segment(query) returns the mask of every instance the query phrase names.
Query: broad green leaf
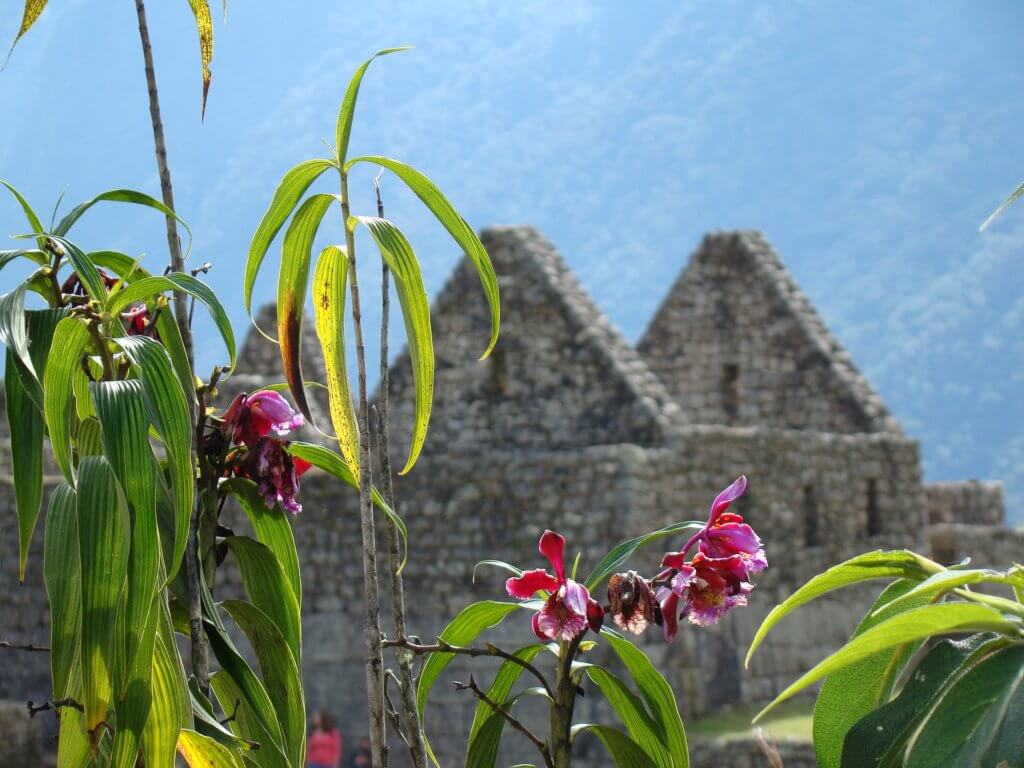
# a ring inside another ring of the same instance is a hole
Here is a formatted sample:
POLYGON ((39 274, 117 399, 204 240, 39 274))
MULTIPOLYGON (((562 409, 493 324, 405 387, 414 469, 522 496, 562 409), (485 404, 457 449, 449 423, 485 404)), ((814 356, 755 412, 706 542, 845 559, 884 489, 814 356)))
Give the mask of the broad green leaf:
POLYGON ((306 720, 300 671, 295 658, 279 629, 264 612, 251 603, 235 600, 229 600, 220 604, 245 634, 256 654, 265 686, 276 693, 272 700, 280 723, 286 752, 293 766, 302 766, 305 762, 306 720))
MULTIPOLYGON (((85 729, 85 718, 83 713, 73 707, 67 707, 60 710, 57 752, 57 768, 86 768, 92 764, 92 749, 89 736, 85 729)), ((66 690, 66 695, 78 700, 81 696, 81 666, 76 655, 66 690)))
POLYGON ((225 344, 229 356, 228 370, 233 369, 236 357, 236 344, 228 315, 213 289, 192 275, 181 273, 171 273, 166 275, 145 277, 133 282, 111 297, 109 304, 109 311, 114 314, 122 312, 138 302, 166 291, 181 291, 193 296, 207 306, 225 344))
POLYGON ((204 118, 208 93, 211 80, 211 65, 213 54, 214 41, 213 24, 210 9, 207 0, 188 0, 195 18, 201 55, 202 75, 202 101, 201 114, 204 118))
MULTIPOLYGON (((4 180, 0 179, 0 184, 7 188, 20 206, 33 233, 37 235, 36 240, 40 250, 46 250, 46 243, 45 230, 37 214, 28 202, 14 186, 4 180)), ((26 0, 25 17, 23 21, 23 28, 17 37, 20 37, 35 20, 45 5, 46 0, 26 0), (30 16, 29 8, 37 8, 38 12, 30 16), (28 21, 28 26, 25 26, 25 21, 28 21)))
POLYGON ((601 630, 601 635, 605 637, 629 673, 658 728, 658 735, 667 747, 677 768, 688 768, 689 758, 687 739, 673 690, 665 678, 642 650, 619 634, 606 627, 601 630))
POLYGON ((1016 633, 1021 625, 1007 619, 999 612, 981 604, 959 603, 934 604, 902 613, 875 626, 854 638, 840 649, 822 661, 783 691, 753 719, 755 723, 773 707, 814 683, 838 670, 885 649, 941 634, 989 631, 1004 633, 1016 633))
POLYGON ((337 246, 329 246, 321 251, 315 270, 313 281, 313 301, 316 332, 321 345, 325 366, 331 419, 341 452, 348 467, 355 472, 359 466, 359 441, 355 409, 349 384, 345 353, 345 312, 348 268, 349 264, 344 250, 337 246))
POLYGON ((52 450, 56 462, 70 485, 74 486, 75 480, 71 445, 73 380, 80 370, 80 363, 89 341, 89 330, 83 322, 75 318, 68 317, 61 320, 55 329, 46 368, 44 380, 44 411, 52 450))
POLYGON ((267 507, 255 484, 249 480, 241 478, 231 478, 220 485, 221 492, 234 494, 246 513, 259 541, 271 550, 280 564, 300 607, 302 600, 301 579, 297 552, 293 533, 287 516, 277 504, 272 508, 267 507))
POLYGON ((985 221, 979 229, 979 232, 983 231, 1000 216, 1004 213, 1006 209, 1024 195, 1024 183, 1023 183, 1015 189, 1006 200, 1003 201, 999 206, 985 221))
POLYGON ((12 466, 19 534, 19 583, 24 581, 28 553, 39 514, 43 488, 43 450, 44 428, 42 380, 56 325, 65 315, 64 309, 30 310, 24 313, 29 342, 29 357, 41 380, 28 380, 8 349, 6 354, 5 381, 6 408, 10 431, 12 466), (26 383, 35 391, 34 396, 26 387, 26 383))
POLYGON ((117 635, 117 606, 127 575, 130 523, 126 504, 109 463, 102 457, 90 456, 80 463, 77 504, 79 531, 82 613, 81 648, 83 676, 83 705, 85 710, 87 730, 98 739, 98 730, 109 715, 114 699, 114 661, 120 639, 117 635))
POLYGON ((674 756, 660 738, 657 726, 652 719, 640 699, 620 680, 602 667, 592 665, 587 668, 586 673, 602 692, 621 721, 626 727, 632 741, 643 750, 654 764, 660 768, 673 768, 676 764, 674 756))
POLYGON ((1019 728, 1024 714, 1024 645, 1014 644, 993 652, 956 680, 907 745, 905 768, 975 768, 979 766, 1008 766, 1021 760, 1024 734, 1019 728), (1005 734, 1000 732, 1010 726, 1005 734))
POLYGON ((301 627, 298 602, 282 566, 273 552, 266 546, 250 538, 242 536, 229 536, 224 540, 234 556, 249 599, 270 618, 281 632, 296 661, 301 659, 301 627))
POLYGON ((196 730, 200 733, 211 738, 232 750, 248 751, 259 746, 253 743, 245 741, 234 734, 224 725, 220 721, 214 713, 210 700, 199 691, 195 677, 190 677, 188 684, 196 730))
MULTIPOLYGON (((287 449, 292 456, 299 458, 333 475, 358 491, 358 482, 343 458, 337 453, 325 447, 309 443, 295 441, 290 443, 287 449)), ((402 541, 403 548, 407 554, 408 535, 406 525, 400 516, 388 505, 374 486, 371 491, 372 502, 395 526, 398 530, 402 541)), ((406 561, 403 557, 402 567, 406 561)))
POLYGON ((610 757, 615 768, 657 768, 657 764, 652 761, 642 748, 626 735, 616 729, 602 725, 590 724, 581 724, 573 727, 572 732, 574 738, 580 733, 585 731, 590 732, 597 736, 604 746, 610 757))
POLYGON ((76 440, 76 444, 79 461, 88 456, 99 456, 103 454, 102 445, 102 430, 96 417, 91 417, 82 421, 79 425, 76 440))
POLYGON ((171 468, 171 483, 176 508, 173 558, 166 565, 168 579, 174 578, 184 552, 193 499, 194 473, 192 459, 192 431, 188 405, 167 353, 158 342, 142 336, 120 337, 115 341, 138 369, 143 386, 150 420, 164 442, 171 468))
POLYGON ((39 265, 45 265, 47 262, 46 256, 40 249, 15 249, 11 250, 0 250, 0 269, 20 257, 26 258, 39 265))
POLYGON ((899 597, 894 602, 912 601, 923 596, 933 598, 957 588, 976 583, 1024 584, 1024 580, 1020 573, 1007 574, 1002 572, 986 569, 950 570, 941 571, 915 585, 913 589, 908 591, 899 597))
POLYGON ((990 634, 978 634, 961 641, 942 639, 932 647, 910 675, 897 697, 865 715, 850 728, 843 743, 841 765, 845 768, 856 768, 860 766, 876 766, 880 768, 901 768, 903 753, 906 741, 918 724, 927 714, 938 694, 980 655, 988 653, 993 645, 1006 642, 990 634))
MULTIPOLYGON (((813 728, 815 752, 821 768, 839 768, 844 740, 849 729, 861 718, 886 701, 910 657, 919 646, 919 642, 887 649, 837 671, 827 677, 819 693, 814 707, 813 728)), ((855 631, 853 637, 857 637, 874 626, 902 612, 927 605, 930 598, 920 595, 909 601, 899 600, 914 588, 915 582, 899 579, 884 590, 855 631)))
MULTIPOLYGON (((138 379, 108 382, 95 382, 90 385, 91 394, 102 430, 103 451, 119 482, 129 506, 131 526, 125 614, 125 665, 126 671, 134 668, 134 657, 137 650, 145 650, 144 635, 152 633, 151 611, 158 584, 160 549, 156 512, 156 479, 157 465, 149 440, 149 422, 142 383, 138 379)), ((148 662, 136 670, 136 674, 148 676, 148 662)), ((128 679, 126 685, 141 684, 138 680, 128 679)))
POLYGON ((490 339, 481 359, 488 357, 497 342, 500 323, 500 305, 498 281, 489 256, 476 234, 432 181, 411 166, 390 158, 378 156, 356 157, 344 164, 346 172, 358 162, 367 162, 386 168, 396 174, 421 200, 450 234, 476 267, 490 309, 491 319, 490 339))
POLYGON ((408 241, 399 229, 387 219, 360 216, 354 218, 367 228, 380 250, 381 256, 393 275, 405 326, 413 374, 415 393, 415 416, 408 458, 399 475, 407 474, 416 462, 426 437, 432 405, 434 382, 434 353, 430 320, 430 307, 417 258, 408 241))
POLYGON ((151 685, 152 696, 150 714, 142 733, 142 745, 146 768, 175 768, 175 751, 179 733, 183 729, 192 727, 190 700, 181 660, 175 643, 169 615, 164 604, 158 608, 158 630, 154 648, 151 685))
POLYGON ((90 298, 105 306, 108 293, 107 287, 97 267, 89 256, 74 243, 54 233, 47 238, 60 247, 81 281, 83 287, 90 298))
MULTIPOLYGON (((481 601, 467 606, 449 623, 438 637, 451 645, 462 646, 473 642, 482 632, 499 624, 508 614, 520 608, 522 604, 491 601, 481 601)), ((450 653, 433 653, 428 656, 421 672, 417 688, 417 706, 422 720, 429 694, 443 671, 453 659, 454 655, 450 653)), ((431 760, 440 768, 438 761, 427 738, 424 733, 424 743, 431 760)))
POLYGON ((53 694, 55 698, 63 698, 69 695, 72 668, 77 658, 81 625, 81 579, 76 492, 63 482, 55 488, 51 495, 45 524, 43 570, 50 607, 50 658, 53 694))
POLYGON ((622 542, 613 548, 599 563, 583 582, 590 592, 597 590, 609 576, 623 568, 635 551, 641 547, 666 537, 678 535, 682 537, 703 528, 704 522, 688 521, 673 524, 652 532, 622 542))
MULTIPOLYGON (((477 704, 468 740, 465 764, 466 768, 494 768, 500 742, 506 721, 504 717, 497 713, 488 705, 482 701, 477 704)), ((525 670, 522 666, 506 660, 501 664, 487 693, 489 700, 503 703, 508 708, 512 688, 525 670)), ((533 644, 514 651, 515 656, 527 662, 531 661, 547 647, 542 644, 533 644)))
POLYGON ((14 290, 0 297, 0 343, 6 347, 12 360, 17 363, 23 386, 27 395, 38 405, 42 404, 39 394, 39 374, 36 370, 29 351, 30 340, 24 305, 26 286, 22 283, 14 290))
POLYGON ((209 737, 192 730, 184 729, 178 735, 177 749, 185 762, 190 768, 243 768, 243 761, 233 751, 209 737))
POLYGON ((101 202, 119 202, 140 205, 154 209, 174 219, 184 227, 191 239, 191 231, 186 223, 172 210, 158 200, 144 193, 127 189, 113 189, 100 194, 89 200, 78 205, 62 218, 52 233, 60 238, 64 238, 81 216, 93 206, 101 202))
POLYGON ((297 210, 284 236, 278 284, 277 303, 278 333, 283 372, 289 384, 292 396, 299 409, 308 420, 312 421, 302 378, 300 355, 301 349, 301 333, 308 283, 312 246, 322 220, 329 206, 338 199, 334 195, 318 194, 306 199, 297 210))
POLYGON ((256 278, 269 246, 308 188, 326 169, 336 166, 333 160, 315 159, 300 163, 285 174, 250 243, 243 283, 243 299, 245 308, 254 324, 251 306, 252 294, 256 278))
MULTIPOLYGON (((265 721, 254 713, 253 705, 246 698, 243 690, 232 676, 223 670, 215 673, 210 680, 211 686, 223 710, 234 718, 228 725, 238 737, 259 745, 247 755, 247 761, 262 768, 291 768, 291 764, 285 755, 279 743, 280 734, 276 742, 266 729, 265 721)), ((266 702, 269 713, 269 717, 273 718, 273 711, 268 698, 266 702)), ((254 684, 262 686, 253 674, 254 684)))
POLYGON ((347 153, 354 116, 355 107, 362 79, 367 69, 374 59, 393 53, 409 50, 412 46, 402 46, 380 50, 358 67, 351 79, 339 111, 336 133, 336 151, 340 163, 344 163, 347 153))
POLYGON ((877 550, 859 555, 833 567, 814 577, 770 612, 757 631, 746 656, 745 666, 749 666, 750 659, 770 630, 786 615, 793 610, 830 591, 870 580, 904 578, 921 581, 942 568, 914 553, 906 550, 890 551, 877 550))
POLYGON ((126 635, 130 638, 127 648, 125 684, 115 705, 116 723, 111 752, 111 768, 135 768, 142 744, 142 739, 153 698, 152 673, 154 662, 156 638, 163 596, 151 593, 150 604, 139 624, 131 625, 130 612, 125 614, 126 635))

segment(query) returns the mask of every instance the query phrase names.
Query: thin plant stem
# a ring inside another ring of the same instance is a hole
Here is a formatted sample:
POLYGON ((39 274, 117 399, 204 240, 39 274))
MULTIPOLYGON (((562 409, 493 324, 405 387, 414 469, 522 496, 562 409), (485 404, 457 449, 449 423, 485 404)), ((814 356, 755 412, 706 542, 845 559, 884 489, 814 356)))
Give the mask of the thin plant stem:
POLYGON ((386 722, 383 667, 375 527, 371 497, 372 471, 370 463, 369 415, 366 376, 365 348, 363 339, 354 232, 349 225, 350 211, 347 173, 341 168, 341 205, 349 267, 350 289, 358 375, 359 404, 357 414, 359 437, 359 480, 364 586, 366 605, 366 623, 364 633, 371 763, 374 768, 385 768, 387 761, 386 722))
MULTIPOLYGON (((382 259, 382 313, 380 329, 380 381, 377 408, 377 433, 381 489, 386 502, 397 512, 389 450, 388 436, 389 341, 390 271, 382 259)), ((396 650, 399 672, 399 688, 405 727, 404 740, 408 748, 414 768, 426 768, 427 760, 413 677, 413 654, 400 646, 396 650)), ((392 598, 392 614, 396 638, 403 641, 406 637, 404 590, 399 531, 390 518, 385 517, 386 537, 389 561, 392 598)), ((379 176, 374 181, 377 201, 378 217, 384 218, 379 176)))
POLYGON ((578 687, 572 676, 572 663, 579 645, 580 636, 573 640, 560 642, 560 652, 557 667, 554 701, 551 706, 551 735, 550 751, 553 768, 568 768, 571 764, 571 730, 575 700, 578 687))

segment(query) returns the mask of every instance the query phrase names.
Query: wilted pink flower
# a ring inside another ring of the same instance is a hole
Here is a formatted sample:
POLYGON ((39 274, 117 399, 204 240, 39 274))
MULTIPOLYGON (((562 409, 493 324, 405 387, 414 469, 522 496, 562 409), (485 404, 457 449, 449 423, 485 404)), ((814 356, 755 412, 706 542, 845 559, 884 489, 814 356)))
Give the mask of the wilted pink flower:
POLYGON ((543 569, 528 570, 518 577, 511 578, 506 581, 506 589, 511 596, 526 599, 532 598, 537 592, 548 593, 543 608, 535 614, 532 623, 535 634, 543 640, 573 640, 589 627, 598 632, 603 622, 604 609, 591 597, 586 587, 565 576, 564 561, 565 540, 562 536, 547 529, 539 540, 539 551, 547 558, 555 572, 554 576, 543 569))
POLYGON ((243 458, 234 464, 233 471, 235 475, 253 480, 257 485, 260 494, 269 509, 279 503, 283 509, 293 514, 299 514, 303 509, 297 498, 299 491, 299 477, 312 466, 306 461, 292 457, 286 450, 286 443, 270 437, 264 437, 248 448, 243 458))
POLYGON ((148 307, 143 303, 132 306, 128 311, 121 313, 121 318, 125 325, 128 335, 143 335, 153 337, 156 335, 155 328, 151 321, 151 316, 148 307))
POLYGON ((232 402, 223 415, 225 429, 235 441, 250 445, 265 437, 273 430, 277 435, 282 436, 303 425, 304 421, 302 414, 296 413, 281 395, 271 390, 260 390, 250 395, 240 393, 232 402))
POLYGON ((650 583, 633 571, 615 574, 609 579, 608 594, 611 615, 614 621, 620 628, 637 635, 642 634, 649 624, 662 624, 662 617, 660 607, 650 583))

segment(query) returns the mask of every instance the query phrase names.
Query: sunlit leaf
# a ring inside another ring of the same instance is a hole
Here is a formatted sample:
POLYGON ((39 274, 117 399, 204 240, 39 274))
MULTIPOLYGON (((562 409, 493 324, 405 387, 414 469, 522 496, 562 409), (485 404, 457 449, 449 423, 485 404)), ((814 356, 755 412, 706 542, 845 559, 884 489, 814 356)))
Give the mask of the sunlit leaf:
POLYGON ((84 214, 92 207, 101 202, 120 202, 138 205, 154 209, 167 216, 171 217, 181 224, 191 239, 191 231, 186 223, 172 210, 162 202, 147 194, 129 189, 113 189, 102 193, 89 200, 78 205, 62 218, 51 234, 63 238, 84 214))
POLYGON ((490 309, 491 321, 490 339, 481 359, 488 357, 497 342, 500 323, 500 305, 498 281, 488 253, 473 230, 433 182, 413 167, 399 161, 380 156, 365 156, 352 159, 345 164, 346 171, 359 162, 371 163, 388 169, 400 178, 421 200, 445 228, 470 259, 476 268, 490 309))
MULTIPOLYGON (((38 216, 32 207, 16 188, 5 180, 0 179, 0 184, 7 188, 20 206, 33 233, 40 236, 35 239, 40 250, 46 250, 46 238, 42 236, 45 230, 38 216)), ((26 0, 26 17, 29 6, 39 6, 39 13, 45 5, 45 0, 26 0)), ((31 20, 34 21, 38 14, 31 20)))
POLYGON ((47 374, 44 378, 44 411, 54 458, 70 485, 74 486, 75 478, 71 452, 72 408, 74 381, 80 370, 80 364, 89 341, 89 331, 85 323, 75 318, 69 317, 61 320, 55 329, 46 367, 47 374))
POLYGON ((97 267, 89 256, 73 242, 55 234, 48 237, 54 244, 60 248, 78 276, 87 296, 105 306, 108 293, 106 285, 97 267))
POLYGON ((204 0, 188 0, 195 17, 201 55, 202 75, 202 104, 201 113, 204 118, 208 92, 211 80, 211 65, 213 54, 214 38, 212 18, 208 2, 204 0))
POLYGON ((328 168, 336 167, 333 160, 315 159, 300 163, 285 174, 250 243, 243 283, 243 300, 245 308, 254 324, 251 306, 253 288, 261 265, 271 243, 310 185, 328 168))
POLYGON ((1023 183, 1015 189, 1006 200, 1003 201, 999 206, 985 221, 978 230, 983 231, 1000 216, 1004 213, 1006 209, 1024 195, 1024 183, 1023 183))
POLYGON ((190 709, 190 700, 181 660, 175 643, 169 615, 164 604, 157 611, 158 619, 157 636, 154 649, 151 683, 152 697, 149 717, 143 730, 142 745, 146 768, 175 768, 175 751, 179 733, 182 729, 193 727, 190 709))
POLYGON ((46 518, 44 541, 44 578, 50 606, 50 658, 53 694, 58 699, 69 695, 71 671, 77 655, 81 624, 81 581, 77 503, 74 489, 62 483, 52 491, 46 518))
POLYGON ((393 275, 405 325, 415 391, 415 410, 413 431, 407 462, 399 474, 406 474, 416 462, 426 437, 432 404, 434 383, 434 354, 430 320, 430 308, 416 256, 409 242, 398 228, 387 219, 359 216, 354 219, 367 228, 380 250, 381 256, 393 275))
POLYGON ((657 764, 653 762, 640 746, 635 743, 630 737, 618 730, 607 726, 592 724, 581 724, 573 727, 572 734, 574 738, 581 732, 590 732, 597 736, 605 747, 615 768, 657 768, 657 764))
POLYGON ((301 333, 308 283, 312 246, 321 222, 328 208, 337 199, 334 195, 318 194, 307 198, 296 212, 284 236, 278 285, 277 302, 278 329, 282 367, 294 400, 299 409, 308 420, 312 419, 302 378, 300 354, 301 350, 301 333))
POLYGON ((184 729, 179 734, 177 743, 178 751, 189 768, 243 768, 243 761, 232 750, 209 737, 195 731, 184 729))
POLYGON ((357 68, 351 79, 339 111, 336 133, 336 152, 340 162, 344 164, 347 153, 353 120, 355 107, 362 79, 367 69, 374 59, 389 54, 409 50, 412 46, 404 46, 384 49, 373 55, 357 68))
MULTIPOLYGON (((123 685, 117 699, 115 710, 117 727, 114 733, 111 751, 111 768, 135 768, 142 744, 142 738, 149 715, 153 697, 152 674, 154 663, 157 630, 159 623, 160 602, 164 597, 151 593, 150 604, 137 624, 132 624, 127 611, 125 615, 128 642, 125 655, 128 660, 123 685)), ((129 567, 129 583, 131 578, 133 550, 130 554, 129 567)), ((139 542, 133 540, 133 547, 139 542)), ((156 582, 156 573, 152 579, 156 582)))
POLYGON ((951 569, 941 571, 916 584, 913 588, 894 600, 891 606, 904 601, 913 601, 923 596, 933 598, 957 588, 978 583, 1011 584, 1024 585, 1024 575, 1019 572, 1005 573, 988 569, 977 569, 955 570, 951 569))
POLYGON ((640 699, 620 680, 611 673, 600 666, 592 665, 586 669, 587 674, 602 692, 621 721, 626 727, 630 737, 648 756, 654 764, 662 768, 672 768, 675 764, 673 757, 659 736, 658 729, 640 699))
POLYGON ((313 281, 313 299, 315 326, 324 359, 331 419, 341 452, 348 467, 357 472, 359 465, 359 440, 355 409, 350 388, 346 363, 344 330, 347 288, 348 260, 344 250, 336 246, 328 246, 321 252, 315 269, 313 281))
POLYGON ((591 591, 597 590, 609 576, 622 569, 638 548, 670 536, 687 536, 703 527, 704 523, 696 521, 688 521, 673 524, 652 532, 622 542, 616 546, 604 557, 587 577, 583 583, 591 591))

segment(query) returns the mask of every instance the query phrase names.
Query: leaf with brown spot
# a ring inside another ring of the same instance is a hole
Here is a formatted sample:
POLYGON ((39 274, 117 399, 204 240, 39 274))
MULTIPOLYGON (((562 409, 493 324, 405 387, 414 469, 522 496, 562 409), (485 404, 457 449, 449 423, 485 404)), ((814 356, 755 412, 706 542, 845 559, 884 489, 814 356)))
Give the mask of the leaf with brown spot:
POLYGON ((213 22, 208 2, 204 0, 189 0, 190 6, 195 17, 201 54, 203 82, 202 101, 202 116, 205 117, 206 102, 212 75, 210 67, 213 55, 213 22))
POLYGON ((8 58, 19 40, 32 26, 41 15, 47 4, 47 0, 26 0, 23 13, 21 25, 8 54, 8 58))

